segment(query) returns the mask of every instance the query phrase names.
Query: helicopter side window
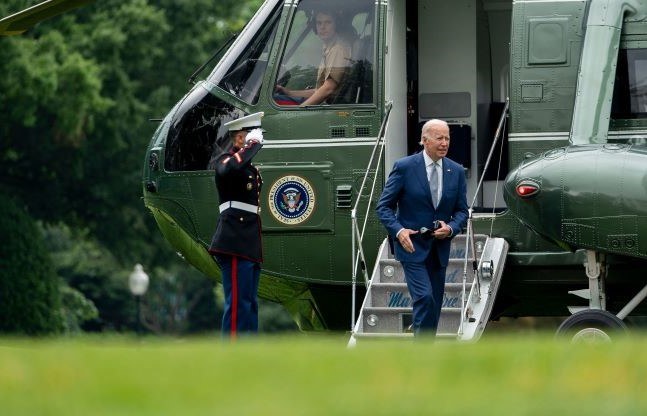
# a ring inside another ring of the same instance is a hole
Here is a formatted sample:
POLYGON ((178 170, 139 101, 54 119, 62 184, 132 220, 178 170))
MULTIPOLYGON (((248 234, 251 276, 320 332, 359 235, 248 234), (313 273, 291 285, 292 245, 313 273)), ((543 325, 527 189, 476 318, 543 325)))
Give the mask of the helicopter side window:
POLYGON ((256 35, 227 71, 218 84, 219 87, 232 94, 249 104, 256 104, 258 100, 264 75, 267 67, 269 55, 275 36, 277 30, 280 13, 280 8, 277 9, 261 30, 256 35))
POLYGON ((212 157, 223 151, 228 139, 228 129, 223 125, 246 114, 245 113, 211 94, 204 88, 196 85, 178 105, 171 120, 166 143, 165 164, 165 171, 194 171, 211 169, 212 157))
POLYGON ((611 114, 611 119, 632 119, 647 118, 647 49, 620 49, 618 57, 611 114))
POLYGON ((293 19, 275 84, 273 99, 277 104, 283 106, 337 104, 365 104, 373 102, 373 67, 375 50, 374 39, 375 2, 367 0, 357 1, 348 1, 331 4, 313 0, 301 0, 298 6, 293 19))

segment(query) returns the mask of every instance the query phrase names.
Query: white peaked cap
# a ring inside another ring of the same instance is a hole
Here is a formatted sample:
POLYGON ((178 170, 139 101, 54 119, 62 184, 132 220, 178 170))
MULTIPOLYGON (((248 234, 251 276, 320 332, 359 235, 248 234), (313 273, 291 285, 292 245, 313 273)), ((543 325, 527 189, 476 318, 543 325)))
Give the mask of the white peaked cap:
POLYGON ((248 129, 261 128, 261 119, 264 115, 264 112, 256 112, 258 113, 251 114, 226 123, 224 125, 230 131, 236 131, 248 129))

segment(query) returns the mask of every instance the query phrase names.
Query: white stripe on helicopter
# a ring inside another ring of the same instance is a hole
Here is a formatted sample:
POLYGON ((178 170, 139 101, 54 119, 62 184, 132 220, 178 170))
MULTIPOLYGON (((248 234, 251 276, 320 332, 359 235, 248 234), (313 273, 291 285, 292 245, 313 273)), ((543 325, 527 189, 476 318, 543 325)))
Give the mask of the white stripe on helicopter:
MULTIPOLYGON (((539 132, 537 133, 513 133, 508 135, 508 141, 512 142, 523 141, 546 141, 569 140, 569 132, 539 132)), ((611 139, 622 139, 626 140, 631 139, 647 139, 647 131, 643 130, 644 131, 632 131, 629 135, 627 131, 609 131, 608 136, 611 139)))
POLYGON ((353 146, 370 146, 374 145, 377 138, 373 137, 374 138, 351 139, 347 138, 325 139, 308 139, 286 140, 265 140, 262 148, 284 147, 293 148, 316 147, 330 147, 353 146))

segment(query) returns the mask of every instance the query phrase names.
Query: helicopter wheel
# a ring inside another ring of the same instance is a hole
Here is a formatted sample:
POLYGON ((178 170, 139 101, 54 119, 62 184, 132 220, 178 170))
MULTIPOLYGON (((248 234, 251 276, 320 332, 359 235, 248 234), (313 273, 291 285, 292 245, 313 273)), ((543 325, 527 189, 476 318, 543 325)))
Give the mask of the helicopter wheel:
POLYGON ((616 316, 607 311, 596 309, 588 309, 576 313, 564 320, 557 330, 556 334, 556 338, 570 338, 572 343, 585 343, 610 342, 611 338, 610 334, 617 334, 626 333, 627 328, 623 321, 616 316))

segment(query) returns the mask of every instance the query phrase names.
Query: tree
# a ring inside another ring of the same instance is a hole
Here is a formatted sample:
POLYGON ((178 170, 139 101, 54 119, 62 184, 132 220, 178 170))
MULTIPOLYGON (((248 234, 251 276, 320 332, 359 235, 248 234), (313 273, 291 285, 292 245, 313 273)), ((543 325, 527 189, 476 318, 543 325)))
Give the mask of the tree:
POLYGON ((133 318, 135 312, 127 285, 128 273, 107 249, 94 239, 87 229, 73 229, 60 222, 59 224, 48 224, 43 226, 45 244, 47 252, 51 254, 52 267, 64 283, 66 287, 63 293, 68 302, 65 306, 64 312, 69 331, 73 332, 77 329, 94 332, 110 330, 121 331, 135 328, 136 323, 133 318))
POLYGON ((16 201, 0 191, 0 229, 5 237, 0 245, 0 332, 33 335, 41 335, 61 332, 63 328, 63 320, 60 312, 61 300, 58 279, 54 272, 41 235, 35 223, 16 201))
MULTIPOLYGON (((148 119, 163 117, 188 90, 187 77, 234 33, 240 31, 261 1, 218 0, 103 0, 38 24, 23 36, 0 39, 0 139, 0 186, 23 201, 30 216, 44 222, 46 230, 69 242, 70 246, 53 248, 55 269, 70 287, 63 291, 77 306, 64 312, 70 327, 80 326, 84 330, 125 330, 134 328, 134 303, 125 283, 134 263, 152 266, 151 281, 177 275, 176 283, 165 286, 164 298, 185 291, 210 292, 188 309, 188 320, 181 331, 197 331, 218 325, 218 310, 212 295, 214 284, 169 254, 169 248, 142 202, 141 171, 144 151, 157 125, 148 119), (98 314, 94 319, 91 304, 97 308, 98 314)), ((34 4, 40 0, 8 0, 0 4, 0 15, 4 16, 34 4)), ((10 229, 0 225, 0 235, 9 235, 10 229)), ((157 283, 151 284, 151 296, 156 293, 157 283)), ((56 241, 48 238, 48 244, 56 245, 56 241)))
POLYGON ((215 282, 206 278, 193 268, 187 268, 184 264, 183 268, 175 267, 165 270, 157 269, 153 270, 149 290, 142 300, 142 313, 145 326, 154 333, 166 333, 179 335, 209 331, 213 332, 219 328, 222 315, 222 305, 216 305, 215 282))
MULTIPOLYGON (((73 227, 86 228, 122 262, 130 264, 134 262, 163 264, 168 255, 157 247, 167 247, 141 200, 141 177, 142 155, 156 127, 149 119, 163 116, 188 90, 187 77, 234 32, 239 31, 259 2, 187 0, 104 0, 44 22, 23 36, 3 39, 0 49, 0 106, 8 111, 0 112, 0 163, 4 168, 2 183, 25 202, 34 216, 47 222, 63 221, 73 227)), ((37 2, 33 1, 10 0, 0 7, 0 12, 5 15, 37 2)))

